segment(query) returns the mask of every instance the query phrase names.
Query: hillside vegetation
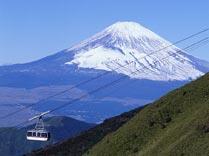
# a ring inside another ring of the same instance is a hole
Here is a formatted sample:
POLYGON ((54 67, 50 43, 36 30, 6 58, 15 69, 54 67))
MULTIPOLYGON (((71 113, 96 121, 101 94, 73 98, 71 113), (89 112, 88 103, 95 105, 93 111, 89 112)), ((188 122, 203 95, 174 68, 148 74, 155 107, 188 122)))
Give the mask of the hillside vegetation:
POLYGON ((116 131, 107 135, 98 143, 93 146, 85 155, 94 156, 121 156, 125 155, 150 156, 193 156, 204 156, 209 155, 209 74, 206 75, 191 83, 181 88, 174 90, 142 110, 129 121, 116 131))

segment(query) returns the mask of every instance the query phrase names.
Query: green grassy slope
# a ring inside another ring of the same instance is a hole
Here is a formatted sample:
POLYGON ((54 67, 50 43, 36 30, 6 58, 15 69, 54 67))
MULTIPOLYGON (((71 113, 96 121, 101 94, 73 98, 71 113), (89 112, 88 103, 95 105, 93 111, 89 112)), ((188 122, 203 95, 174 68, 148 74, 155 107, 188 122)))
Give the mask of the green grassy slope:
POLYGON ((51 117, 45 120, 46 127, 51 133, 51 140, 48 142, 38 142, 30 141, 26 140, 26 133, 27 129, 31 129, 34 128, 34 125, 19 129, 15 128, 0 128, 0 156, 18 156, 28 152, 32 150, 40 148, 45 146, 62 140, 79 134, 80 132, 88 129, 96 125, 94 124, 87 123, 80 121, 67 117, 51 117))
POLYGON ((92 156, 121 156, 126 155, 149 156, 162 156, 166 155, 173 156, 204 156, 209 155, 209 74, 206 75, 191 83, 179 89, 173 91, 152 104, 148 106, 138 113, 138 114, 116 131, 106 136, 90 150, 85 154, 92 156))

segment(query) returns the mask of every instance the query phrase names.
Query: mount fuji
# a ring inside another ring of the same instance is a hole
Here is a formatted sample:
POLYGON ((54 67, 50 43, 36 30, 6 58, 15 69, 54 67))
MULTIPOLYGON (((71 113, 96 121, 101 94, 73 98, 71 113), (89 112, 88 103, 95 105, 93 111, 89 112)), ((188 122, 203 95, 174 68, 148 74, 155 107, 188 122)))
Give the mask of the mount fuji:
POLYGON ((194 79, 204 74, 204 72, 202 71, 195 65, 192 57, 184 53, 178 48, 174 46, 169 46, 172 44, 165 40, 146 28, 136 23, 132 22, 118 22, 107 28, 103 31, 73 47, 68 50, 69 52, 74 51, 74 59, 65 64, 76 64, 82 68, 98 69, 102 70, 113 71, 118 68, 120 68, 115 72, 127 75, 132 78, 164 81, 173 80, 185 80, 194 79), (141 72, 137 72, 135 75, 131 74, 138 70, 141 72), (163 60, 166 56, 167 60, 163 60), (146 55, 150 55, 149 57, 146 55))
MULTIPOLYGON (((55 54, 33 62, 22 64, 17 64, 5 66, 0 66, 0 105, 4 108, 2 114, 6 114, 15 110, 26 106, 32 103, 38 103, 36 105, 21 114, 14 117, 14 121, 22 116, 30 116, 37 112, 43 111, 54 108, 61 104, 73 99, 94 89, 122 76, 126 76, 126 80, 116 85, 88 97, 55 113, 58 115, 65 115, 89 122, 100 122, 107 118, 150 102, 158 98, 169 91, 181 86, 190 81, 204 74, 209 71, 209 63, 192 56, 175 46, 169 46, 172 44, 136 22, 117 22, 95 35, 68 49, 63 50, 55 54), (105 76, 78 87, 62 95, 53 98, 44 103, 39 103, 38 101, 82 82, 104 73, 109 72, 105 76)), ((11 119, 3 122, 12 124, 11 119)))

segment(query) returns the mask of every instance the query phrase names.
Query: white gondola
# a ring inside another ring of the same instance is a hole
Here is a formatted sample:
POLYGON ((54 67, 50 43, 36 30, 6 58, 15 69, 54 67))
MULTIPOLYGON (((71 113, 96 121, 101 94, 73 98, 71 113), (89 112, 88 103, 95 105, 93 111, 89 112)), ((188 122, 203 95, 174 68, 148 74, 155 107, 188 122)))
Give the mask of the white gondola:
POLYGON ((50 133, 47 131, 43 130, 39 130, 33 129, 35 130, 28 130, 27 133, 27 140, 36 141, 48 141, 50 138, 50 133))
POLYGON ((42 114, 31 119, 29 120, 33 120, 37 118, 38 118, 38 120, 34 129, 30 130, 28 130, 26 136, 27 140, 36 141, 48 141, 50 138, 50 133, 45 129, 44 124, 42 118, 43 115, 48 114, 46 113, 44 114, 42 114))

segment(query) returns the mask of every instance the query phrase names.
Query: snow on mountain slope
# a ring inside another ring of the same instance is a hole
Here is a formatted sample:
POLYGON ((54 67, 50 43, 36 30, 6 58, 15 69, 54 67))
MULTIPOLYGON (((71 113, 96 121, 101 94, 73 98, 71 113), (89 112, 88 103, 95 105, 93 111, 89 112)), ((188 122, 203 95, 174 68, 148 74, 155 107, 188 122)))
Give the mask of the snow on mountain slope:
POLYGON ((195 64, 193 57, 183 52, 175 46, 168 47, 171 43, 165 40, 146 28, 137 23, 131 22, 117 22, 99 33, 75 46, 67 50, 67 52, 73 52, 74 56, 72 60, 70 60, 65 64, 76 64, 80 68, 84 68, 99 69, 109 71, 115 71, 115 72, 127 75, 131 78, 154 80, 162 81, 175 80, 187 80, 194 79, 204 74, 195 64))

